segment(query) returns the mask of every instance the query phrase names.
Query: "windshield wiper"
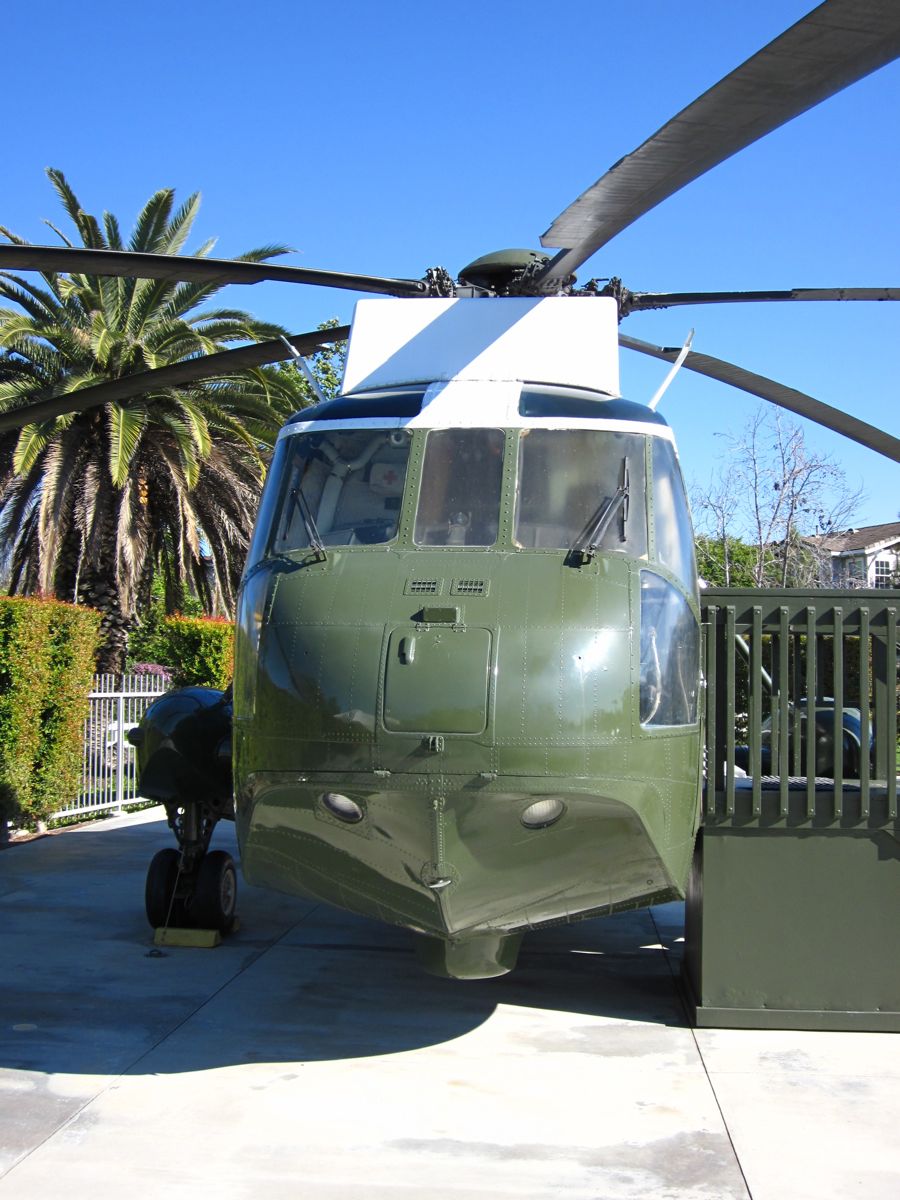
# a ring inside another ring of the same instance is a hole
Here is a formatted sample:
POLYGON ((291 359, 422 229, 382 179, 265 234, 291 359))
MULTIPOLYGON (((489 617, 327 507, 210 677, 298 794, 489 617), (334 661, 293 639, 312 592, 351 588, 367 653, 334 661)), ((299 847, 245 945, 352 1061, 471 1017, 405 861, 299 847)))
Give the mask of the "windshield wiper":
POLYGON ((301 515, 310 546, 316 553, 317 559, 323 562, 327 561, 326 551, 307 499, 299 483, 291 492, 291 498, 299 510, 301 515))
POLYGON ((623 525, 627 518, 627 508, 629 497, 629 477, 627 460, 623 459, 622 470, 622 480, 611 497, 605 501, 592 521, 570 550, 568 559, 576 565, 582 565, 591 561, 597 552, 610 525, 621 509, 623 513, 623 525))

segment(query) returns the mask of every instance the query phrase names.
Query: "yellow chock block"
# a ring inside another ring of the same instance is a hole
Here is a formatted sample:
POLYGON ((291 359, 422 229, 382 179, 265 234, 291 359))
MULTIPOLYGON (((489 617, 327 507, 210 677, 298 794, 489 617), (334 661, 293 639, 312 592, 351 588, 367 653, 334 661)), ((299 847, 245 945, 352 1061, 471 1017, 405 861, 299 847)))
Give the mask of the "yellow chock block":
POLYGON ((154 942, 155 946, 169 946, 195 948, 215 948, 221 943, 222 939, 219 930, 179 928, 160 928, 155 929, 154 942))

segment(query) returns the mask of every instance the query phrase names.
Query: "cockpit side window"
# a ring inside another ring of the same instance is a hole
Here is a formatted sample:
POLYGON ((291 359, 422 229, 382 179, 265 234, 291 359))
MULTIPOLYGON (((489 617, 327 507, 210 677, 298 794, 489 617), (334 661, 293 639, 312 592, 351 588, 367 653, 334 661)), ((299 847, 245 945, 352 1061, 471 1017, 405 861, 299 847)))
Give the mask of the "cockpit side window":
POLYGON ((601 551, 620 551, 639 557, 647 553, 646 476, 644 452, 646 439, 642 436, 602 430, 566 430, 532 429, 523 431, 520 438, 518 481, 514 539, 522 548, 563 549, 591 545, 601 551))
POLYGON ((422 472, 422 480, 413 538, 416 544, 430 546, 489 546, 494 544, 498 533, 503 466, 504 436, 502 430, 482 428, 433 430, 428 434, 422 472))
POLYGON ((653 498, 656 558, 677 577, 690 592, 696 587, 696 571, 692 525, 682 477, 672 444, 659 438, 653 438, 653 498))
POLYGON ((380 544, 396 537, 411 439, 405 430, 366 429, 303 434, 288 439, 289 452, 278 460, 282 474, 278 506, 273 519, 269 552, 279 554, 309 548, 315 533, 323 546, 380 544))

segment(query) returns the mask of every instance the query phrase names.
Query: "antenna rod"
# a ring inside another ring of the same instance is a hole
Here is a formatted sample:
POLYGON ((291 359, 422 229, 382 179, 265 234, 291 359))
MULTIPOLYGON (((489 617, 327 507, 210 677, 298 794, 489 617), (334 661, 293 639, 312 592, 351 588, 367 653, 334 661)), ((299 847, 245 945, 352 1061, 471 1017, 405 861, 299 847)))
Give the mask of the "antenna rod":
POLYGON ((649 403, 650 410, 655 411, 659 403, 688 355, 695 331, 691 328, 682 348, 665 378, 649 403))
POLYGON ((288 349, 314 393, 320 403, 325 401, 326 397, 322 391, 319 384, 308 365, 305 359, 287 339, 284 335, 279 335, 281 340, 288 349))

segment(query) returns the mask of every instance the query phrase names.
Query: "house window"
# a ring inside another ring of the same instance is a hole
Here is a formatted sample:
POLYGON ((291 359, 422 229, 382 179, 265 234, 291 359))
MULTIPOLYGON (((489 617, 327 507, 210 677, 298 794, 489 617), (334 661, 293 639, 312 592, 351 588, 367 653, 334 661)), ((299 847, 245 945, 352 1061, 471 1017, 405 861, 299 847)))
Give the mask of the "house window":
POLYGON ((874 564, 874 586, 877 588, 889 588, 891 585, 892 569, 890 560, 886 559, 877 559, 874 564))

